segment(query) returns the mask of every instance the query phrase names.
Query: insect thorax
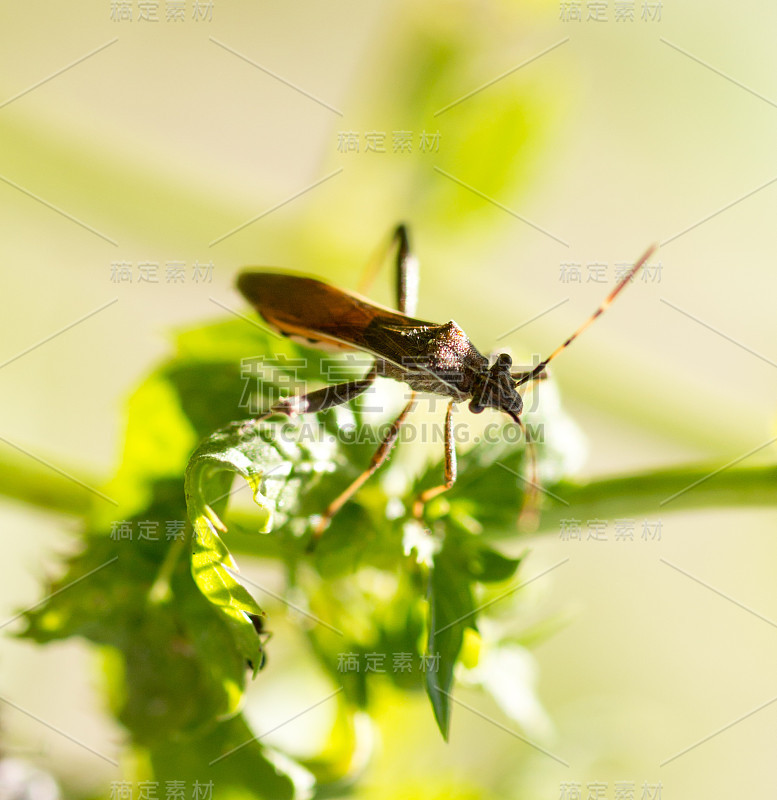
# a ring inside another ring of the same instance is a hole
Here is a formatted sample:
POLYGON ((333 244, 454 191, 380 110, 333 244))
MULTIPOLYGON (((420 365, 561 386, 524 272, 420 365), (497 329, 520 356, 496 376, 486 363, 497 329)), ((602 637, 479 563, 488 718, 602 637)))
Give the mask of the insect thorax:
POLYGON ((436 393, 460 401, 470 398, 474 387, 488 371, 488 360, 472 344, 464 332, 454 321, 441 325, 427 326, 397 331, 402 356, 400 364, 385 362, 385 376, 403 381, 416 391, 436 393))

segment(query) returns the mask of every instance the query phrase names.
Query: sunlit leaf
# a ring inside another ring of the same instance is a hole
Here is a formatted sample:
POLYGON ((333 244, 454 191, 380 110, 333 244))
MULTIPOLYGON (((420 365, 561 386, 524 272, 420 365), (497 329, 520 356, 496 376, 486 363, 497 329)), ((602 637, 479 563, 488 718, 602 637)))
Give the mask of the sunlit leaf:
POLYGON ((470 577, 462 567, 459 554, 452 547, 446 546, 436 556, 429 580, 429 612, 427 653, 429 661, 426 677, 426 685, 436 720, 443 737, 447 739, 450 725, 451 694, 454 669, 462 647, 465 628, 475 628, 475 606, 471 588, 470 577))
POLYGON ((224 616, 233 631, 239 652, 257 669, 262 662, 261 645, 251 616, 261 616, 263 612, 234 575, 237 566, 219 534, 228 532, 215 509, 225 507, 232 479, 236 473, 248 482, 261 513, 257 532, 266 533, 287 520, 299 507, 297 500, 302 485, 309 484, 320 472, 330 472, 334 469, 332 444, 322 439, 309 443, 303 441, 298 426, 291 424, 251 424, 236 423, 215 433, 201 444, 192 456, 186 471, 185 488, 189 515, 194 531, 192 550, 192 573, 200 590, 224 616))

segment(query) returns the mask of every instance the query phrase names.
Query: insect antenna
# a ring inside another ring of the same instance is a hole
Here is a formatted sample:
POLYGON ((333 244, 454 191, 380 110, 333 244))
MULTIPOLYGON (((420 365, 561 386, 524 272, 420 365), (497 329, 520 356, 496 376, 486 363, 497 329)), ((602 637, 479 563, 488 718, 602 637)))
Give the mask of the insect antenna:
POLYGON ((546 358, 530 371, 522 373, 515 373, 512 377, 516 379, 516 388, 523 384, 536 379, 543 371, 547 365, 551 361, 563 351, 607 309, 632 278, 644 265, 657 249, 656 244, 650 246, 642 256, 619 282, 591 316, 570 336, 546 358))

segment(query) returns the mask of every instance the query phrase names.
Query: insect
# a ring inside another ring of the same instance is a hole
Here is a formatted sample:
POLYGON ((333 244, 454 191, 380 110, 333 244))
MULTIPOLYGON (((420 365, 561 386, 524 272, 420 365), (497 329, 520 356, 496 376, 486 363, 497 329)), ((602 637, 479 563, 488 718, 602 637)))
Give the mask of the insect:
POLYGON ((420 520, 425 503, 453 486, 458 475, 453 430, 453 411, 456 403, 467 402, 469 410, 477 415, 487 407, 503 411, 526 432, 520 416, 523 408, 520 386, 546 377, 545 367, 575 340, 606 309, 656 250, 653 245, 629 270, 591 316, 553 352, 530 370, 513 373, 511 356, 501 352, 492 363, 476 349, 462 329, 453 321, 439 325, 414 318, 417 297, 418 263, 410 249, 407 226, 399 224, 391 237, 390 247, 395 247, 397 310, 381 306, 353 293, 339 289, 315 279, 272 270, 242 272, 238 277, 237 288, 267 322, 280 333, 313 346, 362 351, 375 357, 375 362, 363 378, 286 398, 273 405, 263 417, 279 412, 290 416, 319 412, 351 400, 366 391, 379 375, 407 383, 411 390, 410 398, 380 443, 367 468, 326 508, 314 530, 312 544, 319 539, 331 519, 388 457, 416 400, 416 392, 434 393, 449 399, 444 428, 445 465, 443 482, 419 494, 412 511, 420 520))

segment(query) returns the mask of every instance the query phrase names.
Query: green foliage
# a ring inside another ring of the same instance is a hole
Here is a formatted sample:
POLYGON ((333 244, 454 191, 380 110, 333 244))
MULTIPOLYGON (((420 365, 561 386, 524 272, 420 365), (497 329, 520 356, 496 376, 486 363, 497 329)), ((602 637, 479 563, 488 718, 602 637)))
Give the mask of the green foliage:
MULTIPOLYGON (((69 560, 63 575, 47 587, 48 600, 27 614, 27 637, 42 643, 79 635, 105 648, 112 706, 155 776, 216 780, 203 765, 219 765, 223 788, 233 784, 236 797, 292 797, 294 785, 257 740, 227 756, 228 750, 255 737, 239 713, 248 675, 257 676, 265 661, 264 611, 240 578, 237 561, 260 555, 283 571, 313 655, 339 692, 341 726, 357 708, 369 710, 373 686, 386 680, 405 691, 427 691, 441 732, 447 737, 454 673, 468 629, 475 631, 484 584, 511 581, 519 564, 488 545, 489 536, 513 534, 523 501, 524 446, 496 436, 460 453, 460 478, 453 490, 428 505, 424 525, 409 515, 415 496, 442 479, 442 458, 402 482, 385 480, 391 470, 383 469, 336 515, 313 553, 307 548, 317 513, 364 469, 379 439, 381 424, 398 404, 382 386, 377 399, 387 413, 372 412, 375 396, 314 416, 253 421, 245 405, 249 398, 267 408, 292 372, 308 386, 319 384, 328 367, 320 354, 271 337, 241 321, 212 324, 178 335, 176 356, 148 378, 131 399, 124 461, 108 490, 120 503, 117 517, 92 513, 80 553, 69 560), (272 355, 275 366, 268 370, 253 361, 250 382, 241 375, 241 358, 272 355), (253 512, 230 502, 246 483, 253 496, 253 512), (263 775, 247 791, 235 774, 263 775), (366 661, 380 657, 389 669, 370 671, 366 661)), ((348 760, 321 758, 307 765, 320 781, 338 780, 348 760)))
MULTIPOLYGON (((130 735, 137 778, 218 784, 218 798, 290 798, 304 795, 314 783, 323 795, 350 779, 358 746, 356 711, 372 711, 372 700, 386 681, 402 692, 427 692, 439 730, 447 738, 456 675, 490 693, 504 714, 523 725, 528 687, 516 686, 514 674, 524 672, 526 636, 505 624, 504 598, 516 599, 520 561, 498 552, 498 541, 517 538, 527 460, 523 446, 498 428, 459 448, 459 478, 453 488, 426 505, 423 524, 409 514, 415 497, 442 480, 442 457, 411 472, 401 450, 336 514, 313 553, 307 548, 318 513, 366 467, 380 437, 381 427, 403 404, 384 383, 376 395, 313 417, 254 421, 245 404, 268 408, 291 377, 313 388, 324 381, 328 365, 321 355, 267 335, 241 321, 216 323, 179 334, 174 358, 153 373, 131 397, 124 458, 115 479, 104 489, 119 505, 109 516, 99 499, 87 511, 81 551, 68 560, 62 575, 45 587, 46 599, 27 614, 26 637, 41 644, 79 635, 101 647, 111 708, 130 735), (263 681, 271 624, 237 567, 258 557, 286 578, 282 601, 308 642, 311 658, 331 684, 337 708, 328 747, 315 758, 296 766, 264 746, 241 712, 249 676, 263 681), (240 359, 272 355, 272 370, 254 363, 244 376, 240 359), (236 503, 244 486, 250 490, 254 503, 236 503)), ((559 517, 603 517, 634 513, 672 495, 678 508, 737 503, 774 506, 774 467, 682 468, 579 485, 563 479, 565 440, 554 442, 553 431, 569 429, 562 419, 530 416, 532 424, 546 424, 545 443, 538 446, 540 468, 557 476, 543 502, 542 526, 557 525, 559 517)), ((61 489, 43 487, 25 497, 60 503, 61 489)), ((85 505, 68 495, 61 507, 72 513, 85 505)), ((364 370, 340 361, 339 375, 364 370)), ((500 419, 485 413, 479 421, 499 425, 500 419)))

